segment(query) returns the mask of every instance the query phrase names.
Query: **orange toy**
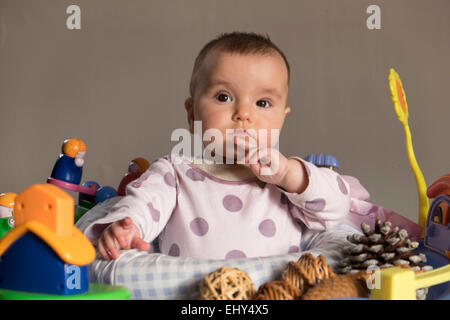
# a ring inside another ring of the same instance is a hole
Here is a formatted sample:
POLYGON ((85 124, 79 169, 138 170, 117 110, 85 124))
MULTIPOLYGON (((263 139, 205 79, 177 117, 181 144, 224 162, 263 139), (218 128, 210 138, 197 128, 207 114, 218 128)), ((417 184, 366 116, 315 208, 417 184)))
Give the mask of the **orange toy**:
POLYGON ((15 227, 0 240, 0 257, 8 248, 8 247, 28 231, 32 232, 48 244, 62 260, 69 264, 84 265, 88 264, 94 260, 95 256, 95 249, 89 241, 74 225, 74 202, 72 197, 56 186, 49 184, 38 184, 30 187, 25 190, 16 197, 13 215, 15 222, 15 227))

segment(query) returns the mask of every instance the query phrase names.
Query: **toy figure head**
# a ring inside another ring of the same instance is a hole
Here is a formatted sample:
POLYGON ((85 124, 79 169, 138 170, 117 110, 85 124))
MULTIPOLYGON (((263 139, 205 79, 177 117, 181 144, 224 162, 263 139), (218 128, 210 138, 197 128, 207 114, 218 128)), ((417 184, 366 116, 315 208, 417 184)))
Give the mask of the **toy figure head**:
POLYGON ((149 167, 150 165, 148 161, 146 159, 142 158, 136 158, 132 160, 128 168, 128 172, 131 173, 135 173, 139 175, 140 175, 146 171, 149 167))
POLYGON ((13 193, 4 193, 0 194, 0 218, 4 218, 7 217, 12 216, 12 212, 14 205, 15 198, 17 197, 17 194, 13 193))
POLYGON ((62 153, 70 157, 75 158, 75 164, 79 167, 81 167, 84 163, 84 159, 83 159, 86 153, 87 149, 86 145, 82 140, 75 138, 71 138, 65 140, 62 147, 62 153))

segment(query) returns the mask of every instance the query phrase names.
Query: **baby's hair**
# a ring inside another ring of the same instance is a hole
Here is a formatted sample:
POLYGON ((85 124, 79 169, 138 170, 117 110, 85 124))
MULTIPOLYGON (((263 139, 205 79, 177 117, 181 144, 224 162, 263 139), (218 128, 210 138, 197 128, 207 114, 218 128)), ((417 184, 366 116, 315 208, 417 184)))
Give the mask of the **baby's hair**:
POLYGON ((195 61, 189 88, 191 97, 194 96, 199 70, 208 53, 214 50, 230 53, 249 54, 262 54, 260 55, 271 54, 275 52, 280 54, 284 61, 288 72, 288 82, 289 84, 290 72, 290 67, 286 57, 282 51, 271 41, 268 35, 265 36, 254 33, 234 32, 230 33, 224 33, 209 42, 202 48, 195 61))

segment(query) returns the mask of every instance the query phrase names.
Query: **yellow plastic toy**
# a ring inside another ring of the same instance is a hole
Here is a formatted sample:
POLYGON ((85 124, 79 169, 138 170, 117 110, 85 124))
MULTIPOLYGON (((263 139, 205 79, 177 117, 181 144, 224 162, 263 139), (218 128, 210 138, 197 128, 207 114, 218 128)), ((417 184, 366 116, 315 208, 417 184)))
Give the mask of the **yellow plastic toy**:
POLYGON ((4 193, 0 194, 0 218, 4 218, 11 217, 14 205, 15 197, 16 199, 17 194, 13 193, 4 193))
POLYGON ((416 289, 424 288, 450 281, 450 265, 445 266, 431 271, 429 271, 422 273, 416 275, 412 270, 395 267, 380 270, 380 287, 372 289, 370 298, 378 300, 416 300, 416 289))
POLYGON ((14 207, 14 202, 17 195, 16 193, 3 193, 1 194, 0 195, 0 206, 2 206, 13 209, 12 208, 14 207))
POLYGON ((51 184, 37 184, 28 188, 18 195, 15 200, 15 205, 13 213, 15 222, 15 227, 0 240, 0 257, 9 247, 9 246, 28 231, 30 231, 38 236, 49 245, 62 260, 70 264, 85 265, 91 263, 95 258, 95 249, 89 241, 74 225, 74 218, 73 214, 74 202, 73 198, 61 189, 51 184))
POLYGON ((419 215, 418 222, 423 228, 421 237, 423 238, 426 226, 427 216, 429 208, 429 203, 427 195, 426 196, 427 186, 425 180, 416 160, 413 148, 411 134, 408 123, 408 116, 409 116, 407 103, 405 94, 402 83, 396 71, 391 67, 389 77, 389 86, 396 113, 404 128, 406 141, 406 147, 410 165, 416 180, 419 202, 419 215))

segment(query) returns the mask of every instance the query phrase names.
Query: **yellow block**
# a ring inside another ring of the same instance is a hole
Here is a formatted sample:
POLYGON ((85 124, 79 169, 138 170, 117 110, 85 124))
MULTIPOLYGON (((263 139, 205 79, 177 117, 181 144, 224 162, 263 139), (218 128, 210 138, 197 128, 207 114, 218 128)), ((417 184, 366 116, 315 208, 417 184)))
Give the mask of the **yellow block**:
POLYGON ((390 268, 382 269, 380 273, 380 289, 372 289, 370 297, 371 299, 382 300, 416 300, 416 296, 415 275, 414 271, 395 267, 390 268))

